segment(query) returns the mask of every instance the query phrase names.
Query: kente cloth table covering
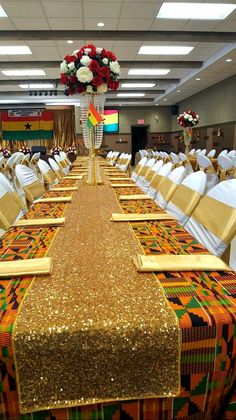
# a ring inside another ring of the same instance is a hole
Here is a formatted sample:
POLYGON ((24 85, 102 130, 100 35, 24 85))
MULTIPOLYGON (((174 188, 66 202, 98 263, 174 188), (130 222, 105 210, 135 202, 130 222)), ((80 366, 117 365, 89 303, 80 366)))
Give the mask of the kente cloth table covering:
MULTIPOLYGON (((23 415, 19 414, 18 401, 13 364, 12 345, 12 330, 19 305, 31 279, 14 280, 11 285, 2 284, 2 326, 0 335, 2 388, 0 413, 2 419, 23 420, 47 420, 51 419, 60 420, 78 419, 83 420, 97 419, 114 420, 130 419, 134 420, 171 419, 186 420, 203 420, 212 419, 233 420, 235 416, 236 397, 233 393, 228 406, 223 413, 233 380, 233 372, 235 356, 235 309, 236 275, 232 273, 167 273, 158 275, 170 304, 177 314, 182 332, 181 363, 181 394, 175 398, 161 398, 127 401, 118 401, 64 409, 54 409, 23 415), (217 416, 221 404, 222 412, 217 416)), ((146 254, 171 253, 208 253, 205 249, 174 221, 161 223, 151 222, 132 223, 131 226, 141 244, 146 254)), ((152 200, 138 201, 120 201, 120 205, 125 213, 152 212, 161 211, 152 200)), ((47 213, 52 217, 60 217, 63 213, 61 202, 58 206, 58 214, 50 209, 49 204, 36 205, 35 213, 36 217, 45 217, 47 213)), ((5 238, 2 243, 2 249, 7 250, 11 242, 10 238, 5 238)), ((14 258, 15 253, 22 249, 13 245, 9 257, 14 258)), ((22 256, 28 252, 27 241, 23 238, 22 256)), ((45 233, 41 239, 45 253, 45 233)), ((46 229, 50 235, 55 228, 46 229)), ((13 237, 18 229, 14 228, 13 237)), ((36 241, 38 253, 40 250, 36 241)))

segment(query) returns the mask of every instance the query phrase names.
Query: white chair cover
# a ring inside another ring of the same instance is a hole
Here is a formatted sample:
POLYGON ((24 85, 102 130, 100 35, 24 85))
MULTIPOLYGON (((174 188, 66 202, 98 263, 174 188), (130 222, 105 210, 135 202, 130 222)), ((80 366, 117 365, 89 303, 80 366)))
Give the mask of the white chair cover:
MULTIPOLYGON (((164 163, 163 160, 159 160, 152 166, 151 170, 157 173, 158 173, 161 168, 162 167, 164 163)), ((146 193, 147 193, 150 185, 150 181, 149 181, 145 178, 142 185, 142 190, 146 193)))
MULTIPOLYGON (((171 162, 167 162, 169 163, 164 164, 157 173, 162 176, 165 177, 167 177, 169 175, 173 168, 173 164, 171 162)), ((148 196, 149 194, 152 199, 156 199, 155 198, 157 194, 157 190, 153 187, 152 188, 151 184, 148 190, 148 196)))
POLYGON ((189 155, 190 156, 192 156, 190 157, 194 156, 196 150, 194 148, 190 150, 189 155))
MULTIPOLYGON (((167 178, 168 178, 175 184, 177 189, 177 185, 181 183, 185 176, 186 172, 185 168, 182 166, 179 167, 174 169, 173 169, 167 178)), ((155 201, 158 205, 159 206, 164 209, 166 208, 167 202, 165 198, 163 196, 160 191, 158 191, 156 196, 155 201)))
POLYGON ((178 164, 180 160, 179 156, 173 152, 171 152, 170 155, 171 161, 172 159, 173 164, 178 164))
POLYGON ((59 168, 60 166, 62 170, 65 175, 69 173, 70 168, 68 164, 63 160, 65 159, 60 158, 62 157, 58 155, 54 155, 54 159, 55 159, 59 166, 59 168), (62 167, 62 162, 65 162, 66 166, 67 167, 62 167))
POLYGON ((207 177, 206 193, 216 185, 219 181, 218 177, 210 160, 210 159, 205 156, 201 154, 200 153, 197 157, 197 160, 200 170, 202 170, 206 173, 207 177))
POLYGON ((225 149, 224 150, 220 152, 218 156, 223 156, 221 155, 226 156, 228 155, 228 151, 229 150, 225 149))
MULTIPOLYGON (((14 188, 13 188, 11 184, 4 174, 0 173, 0 184, 4 186, 4 187, 7 191, 7 192, 11 193, 16 192, 14 188)), ((25 205, 25 209, 20 210, 18 215, 16 219, 16 220, 21 217, 26 213, 27 209, 25 199, 24 201, 22 200, 22 201, 25 205)), ((20 198, 22 199, 22 197, 18 197, 20 198)))
POLYGON ((232 158, 236 156, 236 151, 235 150, 231 150, 227 155, 227 157, 232 158))
MULTIPOLYGON (((135 183, 138 177, 138 173, 135 172, 135 171, 137 167, 136 167, 132 173, 131 178, 135 183)), ((138 166, 144 166, 148 159, 146 158, 148 157, 144 157, 139 161, 138 166)))
MULTIPOLYGON (((141 175, 139 175, 136 181, 137 187, 138 185, 141 189, 143 183, 145 179, 145 176, 141 175)), ((145 167, 152 168, 155 163, 155 158, 152 158, 150 159, 146 162, 145 167)))
POLYGON ((206 149, 202 149, 200 153, 200 154, 205 155, 206 155, 207 150, 206 149))
MULTIPOLYGON (((211 232, 201 224, 194 220, 194 212, 185 225, 185 229, 192 235, 214 255, 221 256, 224 252, 227 247, 226 243, 211 232)), ((224 181, 215 186, 212 190, 208 192, 207 196, 211 197, 218 201, 223 203, 235 209, 236 209, 236 179, 232 179, 230 180, 224 181)), ((219 225, 226 225, 227 221, 222 216, 219 220, 219 225)), ((236 232, 236 216, 235 218, 235 222, 232 229, 232 236, 234 236, 236 232)), ((209 208, 209 213, 205 217, 211 219, 212 210, 213 209, 209 208)), ((199 206, 201 206, 201 202, 200 200, 199 206)))
POLYGON ((214 157, 216 153, 216 149, 213 149, 210 151, 209 152, 207 155, 208 158, 214 158, 214 157))
MULTIPOLYGON (((207 179, 206 174, 202 171, 197 171, 189 175, 182 181, 181 185, 183 185, 194 191, 195 191, 202 195, 204 194, 206 187, 206 183, 207 179)), ((174 194, 168 203, 167 202, 166 211, 169 213, 179 221, 181 225, 184 225, 187 221, 189 217, 189 216, 184 213, 175 203, 174 205, 174 194)), ((200 201, 200 196, 199 199, 200 201)))
MULTIPOLYGON (((188 158, 184 153, 180 152, 179 155, 180 161, 182 161, 186 171, 186 176, 191 175, 189 174, 193 173, 193 169, 192 166, 188 160, 188 158)), ((194 149, 193 149, 191 150, 196 150, 194 149)))
MULTIPOLYGON (((46 179, 46 174, 50 171, 51 173, 51 168, 48 163, 41 159, 39 159, 39 161, 37 163, 38 168, 42 175, 42 178, 39 180, 42 182, 44 182, 44 179, 46 179)), ((54 180, 50 186, 52 186, 57 183, 58 183, 58 180, 54 180)))

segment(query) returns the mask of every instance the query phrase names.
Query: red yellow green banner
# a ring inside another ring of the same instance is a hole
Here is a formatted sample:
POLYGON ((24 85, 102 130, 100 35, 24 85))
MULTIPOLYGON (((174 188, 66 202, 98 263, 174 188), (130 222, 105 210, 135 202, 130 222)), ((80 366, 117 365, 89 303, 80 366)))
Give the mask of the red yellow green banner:
POLYGON ((103 120, 102 116, 99 113, 96 109, 92 102, 91 102, 89 107, 87 121, 88 127, 91 128, 96 125, 102 122, 103 120))
POLYGON ((20 140, 26 141, 44 139, 52 139, 53 135, 53 113, 50 111, 41 111, 35 116, 33 112, 23 115, 16 116, 10 111, 6 111, 1 114, 2 122, 2 132, 3 140, 7 140, 11 141, 20 140))

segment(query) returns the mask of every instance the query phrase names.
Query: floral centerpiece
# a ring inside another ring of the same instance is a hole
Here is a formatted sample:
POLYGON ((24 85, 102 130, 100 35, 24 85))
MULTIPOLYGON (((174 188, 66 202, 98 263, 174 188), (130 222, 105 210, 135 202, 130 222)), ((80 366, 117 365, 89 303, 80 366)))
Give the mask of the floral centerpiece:
POLYGON ((26 146, 22 146, 18 151, 25 154, 26 155, 31 153, 31 152, 30 148, 26 146))
POLYGON ((119 86, 120 67, 118 62, 114 53, 103 48, 99 48, 92 44, 84 45, 81 49, 73 51, 72 55, 66 55, 60 66, 61 76, 61 81, 65 86, 65 96, 73 95, 76 93, 105 93, 109 90, 117 90, 119 86))
POLYGON ((0 149, 0 153, 2 153, 3 157, 6 158, 10 157, 11 155, 11 153, 9 149, 4 147, 0 149))
POLYGON ((57 145, 53 147, 50 151, 51 154, 55 155, 59 155, 59 154, 63 149, 59 146, 57 145))
POLYGON ((76 147, 72 146, 68 146, 70 147, 67 147, 66 152, 68 154, 77 154, 76 147))
POLYGON ((199 123, 199 115, 197 114, 193 111, 189 110, 190 111, 185 111, 177 117, 177 121, 180 126, 184 129, 183 133, 185 146, 186 146, 185 151, 186 155, 189 151, 189 147, 192 137, 192 127, 193 127, 199 123))

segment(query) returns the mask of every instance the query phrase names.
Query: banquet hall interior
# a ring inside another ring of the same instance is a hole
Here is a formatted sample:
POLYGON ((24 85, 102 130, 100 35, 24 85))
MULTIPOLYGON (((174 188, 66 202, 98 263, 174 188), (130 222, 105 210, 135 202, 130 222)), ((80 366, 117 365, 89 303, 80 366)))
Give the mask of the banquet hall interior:
POLYGON ((236 420, 236 93, 236 0, 31 0, 0 0, 0 339, 0 420, 236 420))

